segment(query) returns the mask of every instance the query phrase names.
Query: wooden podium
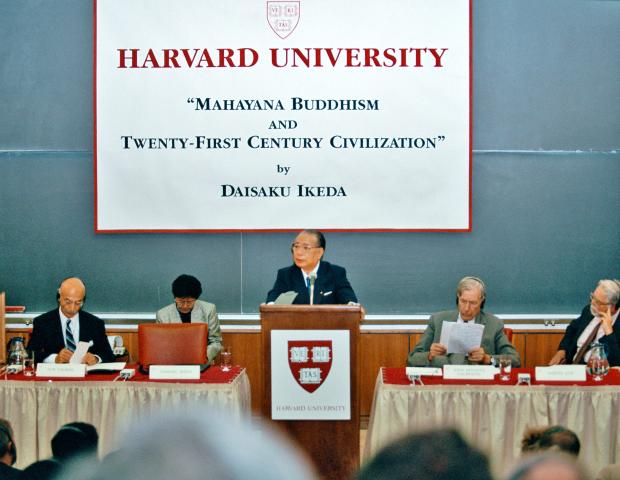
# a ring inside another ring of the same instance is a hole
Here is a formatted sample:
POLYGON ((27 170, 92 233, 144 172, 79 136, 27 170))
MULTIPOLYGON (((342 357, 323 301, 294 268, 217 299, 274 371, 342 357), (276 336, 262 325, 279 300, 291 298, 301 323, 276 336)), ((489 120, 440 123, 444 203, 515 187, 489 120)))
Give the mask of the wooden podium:
POLYGON ((313 461, 322 478, 331 479, 349 478, 359 467, 359 431, 360 404, 359 400, 360 326, 364 314, 361 306, 323 305, 319 306, 301 305, 261 305, 260 310, 261 320, 263 363, 264 367, 262 413, 266 419, 272 419, 271 410, 272 377, 271 364, 271 330, 348 330, 349 334, 350 372, 350 400, 351 416, 349 420, 272 420, 274 424, 282 428, 298 442, 300 447, 305 450, 313 461))

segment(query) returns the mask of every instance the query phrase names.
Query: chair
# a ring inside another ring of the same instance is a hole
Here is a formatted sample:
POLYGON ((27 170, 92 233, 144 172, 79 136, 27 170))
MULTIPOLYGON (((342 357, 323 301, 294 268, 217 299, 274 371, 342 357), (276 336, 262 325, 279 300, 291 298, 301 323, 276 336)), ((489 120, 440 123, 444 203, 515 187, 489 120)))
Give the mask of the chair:
POLYGON ((513 331, 513 329, 511 328, 506 328, 506 326, 503 330, 509 342, 512 343, 513 331))
POLYGON ((143 371, 148 371, 149 365, 207 365, 207 352, 208 324, 191 323, 165 324, 149 323, 151 324, 139 324, 138 332, 139 362, 143 371))

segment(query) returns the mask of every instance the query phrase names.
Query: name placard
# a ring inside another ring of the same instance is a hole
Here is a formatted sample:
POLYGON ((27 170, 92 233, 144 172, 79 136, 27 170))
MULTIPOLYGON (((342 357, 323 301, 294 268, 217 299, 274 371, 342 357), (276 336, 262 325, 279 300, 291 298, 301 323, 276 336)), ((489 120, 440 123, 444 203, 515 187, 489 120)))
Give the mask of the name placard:
POLYGON ((493 380, 497 369, 490 365, 446 365, 443 368, 443 375, 444 379, 465 380, 493 380))
POLYGON ((149 368, 149 378, 154 380, 165 379, 172 379, 195 380, 200 379, 200 365, 151 365, 149 368))
POLYGON ((407 377, 418 376, 439 376, 439 377, 443 376, 443 372, 441 368, 431 367, 406 367, 406 373, 407 377))
POLYGON ((67 364, 45 363, 38 363, 35 376, 40 377, 76 378, 83 378, 86 374, 86 364, 67 364))
POLYGON ((556 366, 538 367, 535 368, 535 376, 538 381, 571 381, 586 382, 586 365, 554 365, 556 366))

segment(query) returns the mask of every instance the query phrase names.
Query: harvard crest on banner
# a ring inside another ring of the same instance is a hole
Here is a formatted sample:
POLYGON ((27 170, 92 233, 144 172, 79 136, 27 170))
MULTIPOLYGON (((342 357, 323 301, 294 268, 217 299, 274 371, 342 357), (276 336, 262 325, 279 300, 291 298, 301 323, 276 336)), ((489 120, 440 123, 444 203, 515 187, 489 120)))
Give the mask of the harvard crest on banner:
POLYGON ((284 39, 292 33, 298 24, 300 15, 300 1, 267 1, 267 19, 269 24, 272 29, 280 38, 284 39))

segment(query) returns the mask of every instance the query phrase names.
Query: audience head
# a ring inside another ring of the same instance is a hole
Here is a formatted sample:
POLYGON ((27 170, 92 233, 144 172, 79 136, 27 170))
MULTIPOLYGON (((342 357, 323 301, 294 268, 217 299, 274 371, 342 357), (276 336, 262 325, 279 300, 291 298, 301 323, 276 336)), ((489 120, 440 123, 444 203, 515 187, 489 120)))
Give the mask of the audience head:
POLYGON ((68 460, 79 455, 91 455, 96 457, 98 444, 98 434, 94 426, 90 424, 82 422, 72 422, 62 426, 51 440, 51 446, 54 459, 64 463, 68 460))
POLYGON ((486 456, 468 445, 456 430, 441 430, 409 435, 389 445, 382 450, 363 467, 357 476, 358 480, 380 480, 384 479, 395 480, 423 479, 442 480, 492 480, 486 456))
POLYGON ((309 472, 304 459, 292 449, 290 443, 275 436, 265 424, 259 429, 231 418, 223 412, 215 413, 206 413, 202 410, 187 409, 183 412, 168 413, 156 418, 144 418, 124 435, 118 450, 107 456, 98 464, 91 461, 81 462, 63 472, 63 480, 101 480, 118 479, 147 480, 245 480, 249 478, 256 478, 308 480, 314 478, 309 472))
POLYGON ((589 477, 583 469, 578 464, 574 456, 558 453, 552 453, 548 452, 539 455, 529 456, 516 466, 512 473, 508 476, 508 480, 589 480, 589 477))
POLYGON ((549 427, 539 427, 526 429, 521 444, 521 449, 522 453, 537 452, 544 450, 558 450, 578 457, 580 449, 580 442, 578 436, 572 431, 564 427, 558 425, 549 427))
POLYGON ((458 284, 456 290, 457 306, 462 319, 468 321, 476 317, 484 306, 486 298, 486 287, 483 281, 476 277, 468 276, 461 279, 458 284))
POLYGON ((603 279, 599 281, 595 290, 591 293, 590 297, 591 301, 590 305, 591 313, 596 316, 601 311, 605 312, 609 309, 612 315, 614 315, 618 309, 618 306, 620 302, 620 282, 616 280, 603 279))
POLYGON ((59 462, 53 459, 47 459, 32 463, 21 472, 19 479, 22 480, 49 480, 61 477, 57 477, 63 467, 59 462))
POLYGON ((74 277, 63 280, 57 292, 57 299, 61 310, 64 315, 69 318, 73 318, 79 311, 84 303, 86 292, 85 286, 79 278, 74 277))
POLYGON ((324 235, 319 230, 308 229, 299 233, 291 246, 291 251, 295 265, 306 272, 311 272, 316 266, 321 259, 325 251, 326 243, 324 235))
POLYGON ((10 466, 15 464, 17 457, 17 453, 14 438, 14 434, 10 422, 0 418, 0 462, 10 466))

